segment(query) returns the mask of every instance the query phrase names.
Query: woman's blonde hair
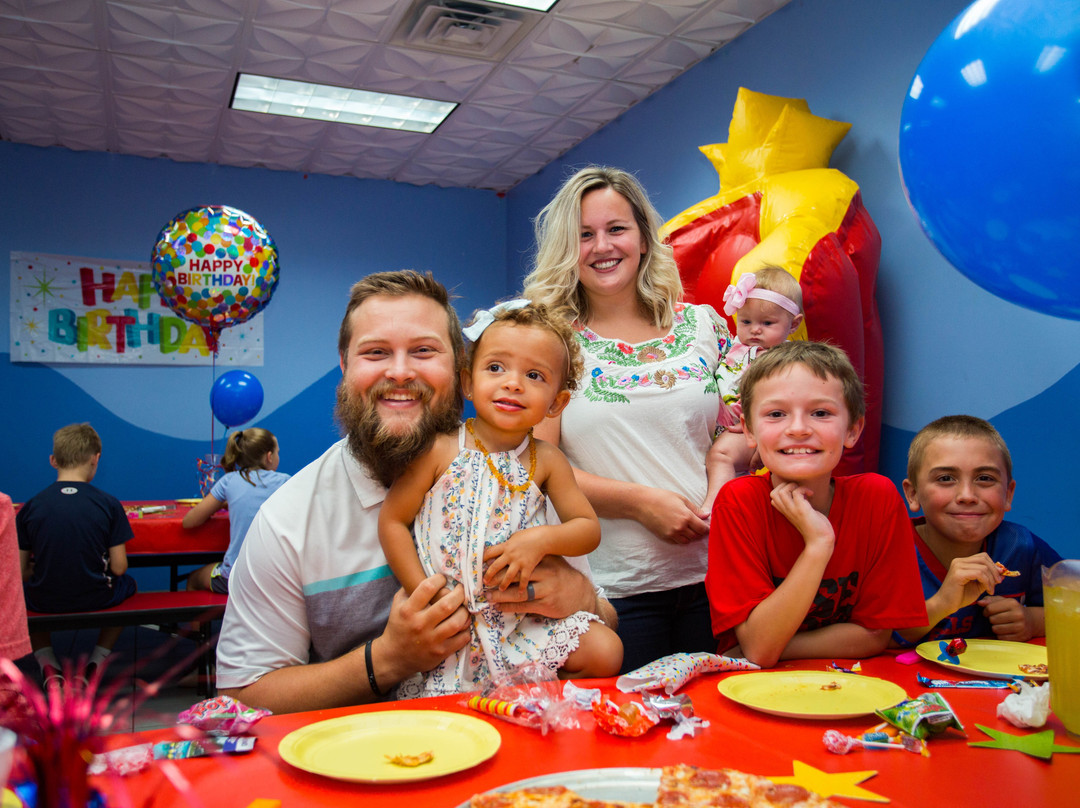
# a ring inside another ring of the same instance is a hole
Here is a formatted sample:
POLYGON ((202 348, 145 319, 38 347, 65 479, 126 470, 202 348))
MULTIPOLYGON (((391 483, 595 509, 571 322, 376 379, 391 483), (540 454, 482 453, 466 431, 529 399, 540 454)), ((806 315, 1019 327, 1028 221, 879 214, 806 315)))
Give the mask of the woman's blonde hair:
POLYGON ((682 284, 671 248, 659 239, 658 232, 663 221, 635 176, 621 169, 601 166, 590 166, 577 172, 564 183, 555 196, 540 212, 534 222, 537 247, 533 268, 525 279, 523 296, 547 306, 570 321, 584 324, 589 318, 588 299, 580 283, 579 266, 582 198, 591 191, 611 188, 627 200, 646 245, 637 277, 637 296, 642 313, 658 327, 669 329, 673 322, 674 305, 682 297, 682 284))

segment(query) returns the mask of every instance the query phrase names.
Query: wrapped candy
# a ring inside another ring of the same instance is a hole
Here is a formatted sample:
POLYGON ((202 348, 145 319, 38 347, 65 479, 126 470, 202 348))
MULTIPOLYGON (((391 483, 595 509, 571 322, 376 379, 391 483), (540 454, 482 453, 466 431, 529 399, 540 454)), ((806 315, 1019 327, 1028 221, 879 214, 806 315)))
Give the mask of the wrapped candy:
POLYGON ((688 681, 698 675, 709 672, 759 670, 759 666, 745 659, 728 657, 705 652, 679 653, 666 656, 619 677, 616 681, 616 687, 623 692, 637 692, 662 689, 669 695, 675 693, 688 681))
POLYGON ((618 706, 606 698, 592 707, 592 711, 598 725, 607 732, 614 735, 626 737, 637 737, 645 733, 659 722, 659 717, 649 709, 635 702, 631 702, 618 706))
POLYGON ((823 741, 828 751, 837 754, 846 754, 856 748, 877 749, 893 749, 913 752, 929 756, 925 741, 904 733, 891 736, 883 732, 864 733, 861 737, 847 736, 836 730, 826 730, 823 736, 823 741))
POLYGON ((954 680, 932 679, 920 673, 916 675, 918 683, 928 688, 990 689, 1017 689, 1018 685, 1016 680, 954 680))
POLYGON ((929 736, 939 734, 952 727, 964 732, 963 726, 948 703, 938 692, 930 691, 912 699, 905 700, 892 707, 876 711, 877 715, 902 731, 921 739, 925 739, 929 736))
POLYGON ((1048 718, 1050 707, 1050 682, 1035 685, 1025 682, 1018 683, 1019 691, 1006 696, 1002 703, 998 704, 996 712, 998 716, 1021 728, 1034 728, 1044 726, 1048 718))
POLYGON ((467 694, 462 703, 472 709, 492 715, 507 721, 539 730, 546 735, 549 729, 561 730, 579 728, 580 723, 576 715, 577 707, 575 701, 564 697, 560 691, 560 684, 550 669, 539 663, 532 663, 517 669, 511 674, 501 676, 492 681, 481 694, 467 694))
POLYGON ((710 722, 695 716, 690 698, 684 694, 662 694, 658 692, 653 692, 642 695, 643 704, 657 715, 661 720, 668 719, 673 721, 674 725, 666 737, 670 740, 678 740, 684 737, 693 737, 698 729, 708 727, 710 722))
POLYGON ((177 724, 188 724, 211 734, 224 735, 241 735, 246 733, 263 718, 271 714, 270 710, 248 707, 228 696, 220 696, 197 703, 177 716, 177 724))
POLYGON ((246 736, 223 736, 219 735, 190 740, 154 743, 152 747, 153 757, 159 760, 168 760, 183 759, 218 754, 236 754, 250 752, 254 747, 257 738, 246 736))
POLYGON ((949 664, 959 664, 959 655, 966 651, 967 647, 966 639, 960 638, 956 638, 949 641, 943 640, 939 641, 939 647, 940 653, 938 657, 938 661, 945 662, 949 664))

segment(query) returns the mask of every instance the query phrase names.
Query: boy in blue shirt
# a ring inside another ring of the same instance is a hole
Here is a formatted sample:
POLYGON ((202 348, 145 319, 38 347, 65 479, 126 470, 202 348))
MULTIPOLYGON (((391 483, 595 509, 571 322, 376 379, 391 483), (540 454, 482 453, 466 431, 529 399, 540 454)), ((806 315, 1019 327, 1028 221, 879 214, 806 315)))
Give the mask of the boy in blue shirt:
POLYGON ((904 645, 940 638, 992 637, 1003 640, 1024 641, 1045 635, 1041 569, 1061 559, 1058 553, 1027 529, 1002 518, 1010 509, 1015 487, 1010 452, 998 431, 984 419, 963 415, 941 417, 923 428, 912 441, 903 489, 911 512, 923 511, 923 516, 912 520, 929 622, 927 626, 898 631, 894 638, 904 645))
MULTIPOLYGON (((116 498, 91 485, 101 457, 101 440, 95 430, 87 423, 69 425, 55 432, 50 463, 57 471, 57 481, 30 499, 17 513, 16 522, 25 599, 29 610, 53 613, 97 609, 115 606, 136 592, 136 581, 128 574, 125 544, 133 534, 122 504, 116 498)), ((61 670, 48 632, 31 633, 31 643, 47 684, 53 677, 62 683, 61 670)), ((120 626, 101 629, 86 670, 87 677, 105 661, 122 630, 120 626)))

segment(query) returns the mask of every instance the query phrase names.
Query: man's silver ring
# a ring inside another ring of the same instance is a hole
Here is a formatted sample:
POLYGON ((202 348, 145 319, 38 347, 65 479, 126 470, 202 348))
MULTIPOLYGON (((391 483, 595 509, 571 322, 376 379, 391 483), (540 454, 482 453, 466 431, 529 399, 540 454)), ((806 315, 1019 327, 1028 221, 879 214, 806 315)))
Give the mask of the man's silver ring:
POLYGON ((535 599, 535 593, 533 584, 530 582, 527 586, 526 590, 527 592, 527 599, 531 601, 535 599))

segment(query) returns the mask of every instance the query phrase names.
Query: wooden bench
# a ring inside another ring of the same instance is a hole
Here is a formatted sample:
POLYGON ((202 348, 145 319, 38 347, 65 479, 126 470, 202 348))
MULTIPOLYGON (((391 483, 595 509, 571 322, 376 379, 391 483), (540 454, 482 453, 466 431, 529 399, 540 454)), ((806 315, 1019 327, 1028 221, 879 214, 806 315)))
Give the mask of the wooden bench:
POLYGON ((46 613, 27 610, 29 630, 33 632, 45 632, 86 629, 96 629, 113 626, 152 626, 159 629, 181 623, 197 622, 199 627, 192 637, 206 649, 200 656, 197 672, 208 685, 204 688, 200 683, 200 692, 213 695, 214 654, 211 621, 222 619, 227 601, 227 595, 201 591, 148 591, 137 593, 120 604, 109 608, 76 612, 46 613))

